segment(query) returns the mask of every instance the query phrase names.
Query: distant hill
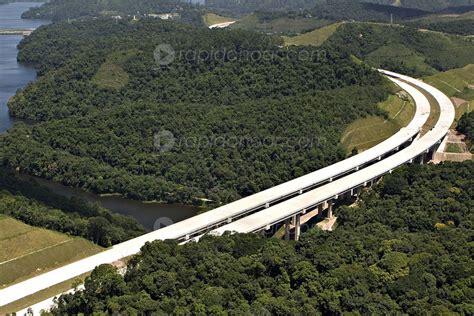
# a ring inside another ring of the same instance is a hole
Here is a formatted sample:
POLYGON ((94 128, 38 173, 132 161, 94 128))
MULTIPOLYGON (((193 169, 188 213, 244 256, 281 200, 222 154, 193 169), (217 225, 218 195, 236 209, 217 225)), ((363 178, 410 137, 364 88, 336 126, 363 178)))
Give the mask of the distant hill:
POLYGON ((414 18, 424 16, 428 14, 428 12, 416 9, 396 7, 396 6, 378 4, 365 2, 361 3, 345 0, 343 1, 329 1, 326 3, 317 5, 308 11, 311 15, 319 18, 340 21, 346 20, 367 21, 388 21, 392 18, 396 20, 402 20, 410 18, 414 18))
POLYGON ((430 13, 417 9, 401 8, 393 6, 370 3, 360 3, 352 1, 332 1, 329 3, 316 5, 313 8, 297 12, 293 11, 289 12, 278 12, 258 11, 240 18, 238 22, 231 27, 234 29, 242 29, 258 31, 273 34, 282 34, 292 36, 310 32, 316 29, 327 26, 335 22, 348 21, 362 21, 381 22, 388 23, 392 20, 396 23, 400 23, 417 18, 428 17, 430 13))
POLYGON ((400 0, 400 5, 404 7, 420 9, 430 11, 437 11, 442 10, 448 8, 464 6, 469 6, 474 5, 474 0, 400 0))
MULTIPOLYGON (((268 0, 264 1, 260 0, 206 0, 205 5, 209 8, 228 11, 232 11, 234 13, 249 13, 257 11, 294 11, 310 9, 317 5, 322 5, 338 3, 348 1, 342 0, 268 0)), ((474 5, 474 0, 352 0, 351 2, 368 2, 383 5, 388 5, 416 9, 433 12, 449 8, 474 5)))
POLYGON ((164 13, 174 12, 179 13, 182 19, 196 24, 202 22, 201 15, 197 6, 193 5, 189 1, 179 0, 116 0, 112 1, 94 0, 51 0, 40 7, 31 9, 23 14, 22 18, 36 18, 49 19, 56 21, 71 18, 71 19, 85 16, 118 15, 132 15, 164 13))
POLYGON ((323 46, 353 55, 374 67, 389 69, 414 76, 424 76, 451 69, 463 67, 474 62, 474 43, 471 39, 445 35, 432 32, 424 32, 408 27, 381 25, 370 23, 345 23, 326 41, 323 46))

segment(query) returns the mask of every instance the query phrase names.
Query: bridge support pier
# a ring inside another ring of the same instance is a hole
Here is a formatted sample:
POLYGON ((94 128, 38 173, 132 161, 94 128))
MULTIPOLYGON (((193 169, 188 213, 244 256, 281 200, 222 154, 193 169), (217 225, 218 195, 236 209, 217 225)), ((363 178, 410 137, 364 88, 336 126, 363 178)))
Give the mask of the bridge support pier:
POLYGON ((352 196, 356 198, 357 199, 361 193, 362 191, 362 187, 358 187, 352 190, 352 196))
POLYGON ((300 237, 301 233, 301 216, 302 215, 298 214, 294 217, 293 221, 295 228, 295 240, 298 241, 300 237))
POLYGON ((332 218, 333 216, 333 200, 330 200, 326 203, 328 203, 328 218, 332 218))
POLYGON ((291 226, 291 219, 286 219, 284 223, 285 231, 285 240, 288 241, 290 240, 291 229, 290 224, 291 226))

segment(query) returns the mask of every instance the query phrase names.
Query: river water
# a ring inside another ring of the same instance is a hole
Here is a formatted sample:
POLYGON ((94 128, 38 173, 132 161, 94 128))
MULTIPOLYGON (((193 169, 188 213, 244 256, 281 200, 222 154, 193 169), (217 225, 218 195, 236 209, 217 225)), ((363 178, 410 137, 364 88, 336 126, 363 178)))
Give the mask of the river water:
MULTIPOLYGON (((172 205, 156 203, 144 203, 115 196, 101 196, 86 192, 80 189, 67 187, 55 182, 42 179, 34 178, 37 182, 49 188, 55 193, 69 197, 73 196, 81 198, 92 203, 96 203, 114 212, 131 216, 135 218, 146 228, 150 230, 160 228, 185 219, 195 215, 197 210, 193 207, 181 205, 172 205)), ((7 105, 8 99, 15 94, 17 90, 24 87, 30 82, 36 78, 36 72, 33 68, 18 64, 17 59, 18 52, 17 47, 23 36, 0 35, 0 133, 4 132, 15 124, 15 119, 9 116, 7 105)), ((22 20, 20 15, 31 7, 41 5, 40 3, 28 2, 16 2, 0 6, 0 30, 13 29, 26 29, 35 28, 50 22, 38 20, 22 20)), ((23 178, 33 178, 29 176, 19 175, 23 178)))

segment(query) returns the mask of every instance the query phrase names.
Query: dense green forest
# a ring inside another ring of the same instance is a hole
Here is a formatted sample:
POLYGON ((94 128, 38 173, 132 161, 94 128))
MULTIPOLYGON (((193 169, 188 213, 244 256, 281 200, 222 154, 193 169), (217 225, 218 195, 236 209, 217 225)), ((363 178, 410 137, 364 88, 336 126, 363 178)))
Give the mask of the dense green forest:
POLYGON ((280 39, 245 31, 214 31, 151 19, 134 23, 99 20, 48 25, 36 31, 20 44, 19 60, 36 63, 41 77, 15 96, 9 104, 12 115, 44 122, 32 126, 18 125, 0 138, 0 160, 3 165, 31 174, 101 193, 120 193, 135 199, 190 203, 197 203, 198 198, 206 197, 216 202, 228 202, 256 192, 333 163, 345 157, 344 151, 338 144, 343 128, 358 118, 379 113, 376 104, 386 98, 389 90, 379 74, 364 65, 357 65, 346 55, 328 50, 325 55, 313 48, 280 48, 280 39), (153 50, 161 43, 168 43, 176 50, 176 59, 169 66, 161 66, 154 61, 153 50), (234 51, 238 57, 189 58, 184 52, 234 51), (171 134, 174 139, 172 148, 162 152, 159 137, 171 134), (250 58, 247 52, 259 52, 265 55, 260 58, 250 58))
POLYGON ((401 6, 393 6, 394 0, 363 0, 359 1, 347 0, 222 0, 206 0, 205 6, 191 5, 190 1, 178 0, 116 0, 112 1, 94 0, 52 0, 39 8, 33 8, 24 14, 23 18, 43 18, 57 20, 87 16, 93 16, 119 14, 126 15, 177 12, 183 15, 183 20, 196 24, 198 21, 197 17, 204 12, 204 9, 237 16, 259 11, 264 12, 295 12, 300 13, 306 10, 317 16, 333 16, 337 20, 343 19, 374 20, 386 19, 392 14, 398 19, 417 16, 427 14, 423 11, 453 10, 457 7, 462 6, 458 11, 467 11, 469 5, 474 5, 473 0, 413 0, 401 1, 401 6))
POLYGON ((52 0, 37 8, 32 8, 23 14, 21 18, 34 18, 49 19, 55 21, 72 18, 76 18, 89 16, 114 15, 139 15, 165 13, 179 13, 180 17, 178 20, 195 25, 201 25, 203 21, 201 20, 202 10, 186 1, 178 0, 112 0, 52 0))
POLYGON ((0 169, 0 214, 4 214, 22 221, 32 226, 41 227, 65 233, 86 238, 102 246, 107 247, 141 235, 145 232, 133 218, 117 214, 113 214, 109 211, 76 198, 68 198, 60 196, 39 185, 33 181, 21 180, 11 171, 0 169))
POLYGON ((468 112, 463 115, 458 123, 457 130, 463 134, 466 135, 466 139, 470 148, 470 151, 473 152, 474 150, 474 112, 468 112))
POLYGON ((327 233, 313 228, 305 233, 298 242, 287 242, 275 239, 266 239, 256 234, 203 238, 200 242, 179 246, 173 241, 159 241, 146 244, 140 254, 131 259, 125 276, 121 276, 113 267, 105 265, 97 267, 85 283, 85 290, 60 297, 58 307, 51 312, 55 315, 101 312, 112 314, 139 314, 220 315, 234 314, 239 315, 310 315, 371 314, 375 315, 402 314, 414 315, 435 314, 455 314, 468 315, 474 313, 473 268, 472 252, 474 195, 473 162, 404 167, 388 177, 372 191, 365 192, 357 207, 343 207, 336 210, 339 224, 335 231, 327 233))
POLYGON ((440 71, 463 67, 468 64, 474 63, 474 39, 451 36, 446 36, 435 33, 424 32, 408 27, 380 25, 365 23, 347 23, 340 27, 326 42, 322 47, 336 49, 364 60, 371 66, 384 68, 418 77, 433 74, 440 71))

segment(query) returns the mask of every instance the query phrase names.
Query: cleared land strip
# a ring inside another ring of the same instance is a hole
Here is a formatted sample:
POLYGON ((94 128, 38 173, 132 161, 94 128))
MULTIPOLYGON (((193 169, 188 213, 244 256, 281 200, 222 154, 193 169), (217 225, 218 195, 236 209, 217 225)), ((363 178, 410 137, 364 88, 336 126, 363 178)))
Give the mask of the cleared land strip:
POLYGON ((100 252, 102 248, 95 245, 85 239, 73 237, 63 234, 45 229, 30 226, 12 218, 1 216, 0 221, 0 289, 14 284, 35 276, 68 264, 100 252))
POLYGON ((30 255, 44 251, 48 249, 56 247, 65 243, 71 242, 73 240, 71 239, 67 240, 65 240, 56 244, 51 245, 31 252, 8 260, 3 262, 0 262, 0 265, 3 265, 8 263, 14 261, 21 259, 30 255))

